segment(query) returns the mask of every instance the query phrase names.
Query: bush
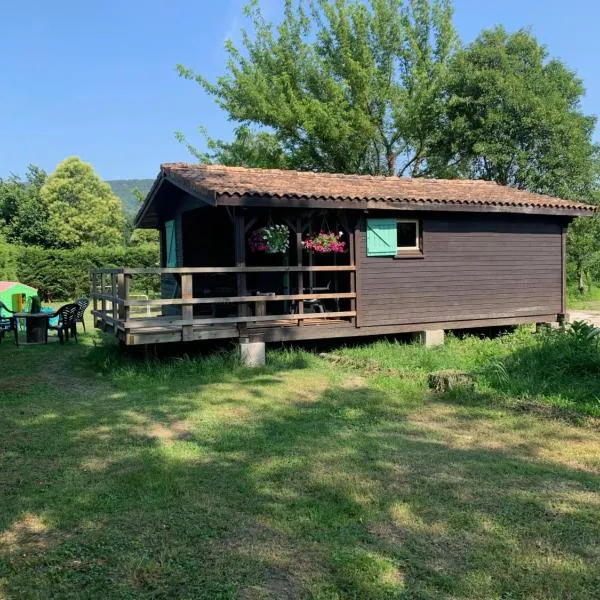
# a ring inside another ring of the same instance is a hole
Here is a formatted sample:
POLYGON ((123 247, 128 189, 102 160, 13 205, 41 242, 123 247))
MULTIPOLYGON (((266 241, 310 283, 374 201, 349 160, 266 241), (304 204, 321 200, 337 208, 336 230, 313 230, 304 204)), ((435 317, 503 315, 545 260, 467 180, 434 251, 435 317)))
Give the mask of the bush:
MULTIPOLYGON (((103 267, 157 267, 159 262, 158 247, 152 243, 138 246, 98 248, 90 246, 73 249, 44 249, 36 247, 11 247, 16 261, 16 279, 38 289, 41 296, 47 301, 72 299, 90 293, 90 274, 92 269, 103 267)), ((148 277, 138 277, 134 279, 135 285, 134 291, 150 294, 157 292, 159 288, 158 278, 148 277)), ((0 244, 0 270, 2 267, 2 248, 0 244)))
POLYGON ((4 241, 0 237, 0 280, 17 280, 17 249, 4 241))

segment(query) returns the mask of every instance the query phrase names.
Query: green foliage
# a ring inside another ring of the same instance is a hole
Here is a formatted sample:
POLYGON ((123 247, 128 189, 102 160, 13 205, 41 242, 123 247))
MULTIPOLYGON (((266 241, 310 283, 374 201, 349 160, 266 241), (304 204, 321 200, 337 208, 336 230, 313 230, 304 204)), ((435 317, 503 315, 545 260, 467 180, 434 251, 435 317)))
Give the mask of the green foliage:
POLYGON ((156 229, 134 229, 129 238, 129 245, 134 246, 144 245, 149 244, 155 244, 158 252, 158 246, 160 239, 160 231, 156 229))
POLYGON ((577 344, 584 345, 588 345, 597 347, 600 334, 600 329, 584 321, 575 321, 569 325, 568 334, 577 344))
POLYGON ((48 223, 48 211, 46 205, 40 201, 40 190, 46 180, 47 176, 43 170, 33 165, 28 165, 25 181, 14 175, 4 181, 0 180, 0 230, 4 231, 6 237, 9 242, 20 244, 46 246, 50 237, 50 231, 48 223))
POLYGON ((472 400, 497 407, 504 406, 521 409, 566 411, 564 414, 600 416, 600 387, 600 351, 597 334, 588 334, 593 328, 587 325, 585 330, 577 325, 574 330, 569 327, 564 331, 549 329, 533 335, 530 328, 521 328, 512 333, 491 339, 486 337, 467 336, 462 339, 449 335, 444 346, 434 349, 385 341, 340 351, 343 356, 379 364, 402 379, 408 379, 424 386, 428 374, 441 370, 454 369, 469 373, 474 377, 477 390, 473 398, 463 398, 464 402, 472 400))
POLYGON ((17 251, 15 247, 7 243, 1 234, 0 237, 0 280, 4 280, 13 281, 17 280, 17 251))
POLYGON ((177 132, 176 137, 180 142, 185 144, 189 152, 197 158, 201 164, 220 164, 230 166, 239 166, 261 168, 288 168, 289 161, 276 135, 265 131, 255 132, 247 126, 240 126, 235 131, 235 136, 233 142, 228 142, 210 137, 204 127, 200 127, 200 133, 205 139, 208 151, 203 153, 189 143, 182 132, 177 132))
POLYGON ((140 203, 144 198, 150 189, 154 181, 153 179, 129 179, 125 180, 110 180, 106 182, 110 185, 112 192, 119 197, 123 205, 123 209, 127 215, 135 215, 140 207, 140 203))
POLYGON ((40 196, 48 211, 52 245, 57 247, 72 248, 88 244, 103 246, 113 246, 122 243, 124 230, 124 220, 121 203, 118 197, 113 194, 109 185, 101 180, 90 164, 82 162, 78 157, 70 157, 60 163, 54 173, 50 175, 40 191, 40 196))
POLYGON ((265 156, 255 150, 267 146, 276 166, 324 171, 360 173, 411 173, 415 175, 425 172, 428 149, 437 140, 444 103, 443 92, 448 62, 457 46, 450 4, 444 0, 371 0, 368 5, 357 0, 286 0, 283 20, 276 28, 264 19, 256 1, 246 9, 255 34, 244 32, 243 49, 237 49, 230 40, 226 46, 229 57, 228 72, 212 83, 189 68, 178 65, 179 75, 197 81, 237 123, 257 125, 264 132, 251 137, 246 126, 238 129, 235 141, 230 145, 217 142, 208 158, 227 159, 249 164, 259 155, 259 165, 264 166, 265 156))
MULTIPOLYGON (((130 247, 116 247, 102 248, 87 246, 74 249, 45 249, 34 247, 10 247, 17 264, 15 278, 37 288, 41 296, 46 300, 62 300, 73 299, 84 294, 89 294, 90 286, 90 273, 92 269, 103 267, 157 267, 159 262, 157 247, 154 243, 130 247)), ((150 294, 158 291, 158 278, 140 277, 134 279, 137 287, 134 291, 150 294)), ((2 248, 0 244, 0 269, 2 264, 2 248)))
POLYGON ((565 198, 590 199, 598 181, 598 148, 591 142, 596 118, 582 114, 580 103, 584 93, 582 82, 565 64, 556 59, 549 60, 547 51, 529 31, 521 30, 509 35, 502 27, 482 32, 476 40, 452 59, 448 84, 448 126, 441 137, 434 161, 438 163, 436 170, 440 175, 488 179, 502 184, 565 198))
POLYGON ((569 279, 574 282, 580 295, 584 294, 587 286, 591 285, 590 276, 596 281, 600 281, 600 215, 596 215, 592 218, 577 218, 570 225, 567 236, 567 246, 569 262, 568 271, 569 279))

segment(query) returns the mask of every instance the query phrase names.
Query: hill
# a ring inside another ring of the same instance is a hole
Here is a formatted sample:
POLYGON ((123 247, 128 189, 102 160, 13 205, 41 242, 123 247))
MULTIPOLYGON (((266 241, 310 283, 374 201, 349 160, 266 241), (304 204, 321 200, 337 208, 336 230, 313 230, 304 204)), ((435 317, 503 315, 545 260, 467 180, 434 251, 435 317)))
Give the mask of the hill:
POLYGON ((152 179, 127 179, 125 180, 112 180, 107 182, 111 187, 114 194, 120 198, 123 204, 125 212, 129 214, 135 214, 139 208, 140 204, 138 200, 133 193, 133 190, 137 188, 142 194, 146 195, 148 192, 154 180, 152 179))

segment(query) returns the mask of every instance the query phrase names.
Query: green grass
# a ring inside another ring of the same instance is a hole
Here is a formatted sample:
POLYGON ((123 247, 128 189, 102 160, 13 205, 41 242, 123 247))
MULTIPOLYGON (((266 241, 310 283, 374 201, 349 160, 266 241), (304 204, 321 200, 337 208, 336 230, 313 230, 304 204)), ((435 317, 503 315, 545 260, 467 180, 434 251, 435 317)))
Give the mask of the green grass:
POLYGON ((385 342, 340 351, 355 366, 342 366, 301 350, 272 350, 266 369, 242 369, 231 353, 148 362, 125 358, 92 333, 76 344, 15 348, 8 336, 0 348, 0 599, 58 598, 357 599, 588 599, 600 597, 600 433, 594 423, 600 386, 592 380, 595 364, 583 359, 580 371, 559 337, 532 336, 523 331, 497 340, 453 339, 437 350, 385 342), (439 397, 427 391, 427 373, 450 367, 474 373, 477 388, 439 397), (561 358, 556 376, 546 363, 561 358), (580 415, 582 423, 574 424, 571 415, 580 415), (535 407, 561 409, 545 413, 535 407))
POLYGON ((579 293, 576 287, 570 286, 568 290, 568 308, 574 310, 600 310, 600 286, 592 285, 583 295, 579 293))

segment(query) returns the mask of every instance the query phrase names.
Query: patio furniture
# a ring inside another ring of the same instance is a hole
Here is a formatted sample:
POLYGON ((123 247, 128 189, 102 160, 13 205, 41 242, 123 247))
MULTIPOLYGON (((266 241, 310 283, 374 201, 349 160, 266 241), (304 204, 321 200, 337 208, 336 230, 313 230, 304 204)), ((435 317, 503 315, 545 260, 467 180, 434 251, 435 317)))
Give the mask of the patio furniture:
POLYGON ((0 301, 0 344, 7 331, 13 331, 16 345, 19 346, 18 333, 18 328, 17 319, 15 316, 15 311, 10 310, 4 303, 0 301))
POLYGON ((30 312, 19 312, 14 314, 15 321, 25 321, 26 343, 29 344, 36 344, 47 343, 47 334, 49 319, 52 315, 44 312, 38 312, 34 313, 30 312))
MULTIPOLYGON (((303 311, 306 313, 323 313, 327 312, 322 299, 315 298, 313 299, 309 299, 303 300, 303 311)), ((309 294, 313 293, 317 294, 330 292, 331 284, 329 280, 326 286, 313 286, 308 288, 304 288, 298 293, 309 294)), ((298 314, 298 301, 296 301, 291 303, 290 310, 290 314, 298 314)))
POLYGON ((89 305, 89 299, 86 297, 82 297, 75 301, 75 303, 78 307, 78 311, 76 317, 76 323, 78 322, 82 323, 85 334, 86 332, 86 328, 85 324, 84 317, 85 312, 89 305))
POLYGON ((53 316, 58 316, 58 323, 55 325, 49 325, 48 329, 57 331, 60 343, 63 344, 64 342, 69 340, 69 336, 72 335, 78 343, 76 326, 77 316, 79 309, 79 305, 75 303, 71 303, 62 306, 55 312, 53 316))

